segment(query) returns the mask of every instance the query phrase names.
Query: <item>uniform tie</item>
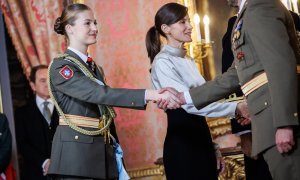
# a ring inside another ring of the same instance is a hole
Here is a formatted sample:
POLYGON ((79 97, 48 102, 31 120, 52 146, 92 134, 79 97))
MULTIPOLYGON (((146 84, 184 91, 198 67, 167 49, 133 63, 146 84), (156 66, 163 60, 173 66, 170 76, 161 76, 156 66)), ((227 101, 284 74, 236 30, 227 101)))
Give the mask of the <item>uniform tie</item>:
POLYGON ((46 120, 50 126, 51 120, 51 112, 48 106, 49 102, 48 101, 44 101, 43 104, 44 105, 43 110, 43 115, 46 120))
POLYGON ((95 72, 95 65, 93 59, 90 57, 88 57, 87 62, 89 68, 94 72, 95 72))

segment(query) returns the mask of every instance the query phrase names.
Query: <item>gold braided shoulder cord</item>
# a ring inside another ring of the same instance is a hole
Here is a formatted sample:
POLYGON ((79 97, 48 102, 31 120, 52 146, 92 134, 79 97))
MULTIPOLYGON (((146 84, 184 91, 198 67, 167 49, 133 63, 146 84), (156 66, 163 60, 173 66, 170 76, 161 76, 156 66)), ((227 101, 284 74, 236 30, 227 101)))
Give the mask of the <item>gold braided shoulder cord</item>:
MULTIPOLYGON (((79 127, 68 119, 66 117, 62 110, 58 104, 52 92, 51 86, 50 71, 53 61, 52 61, 49 66, 48 71, 48 81, 47 79, 48 84, 48 88, 50 96, 53 101, 55 106, 58 111, 60 116, 62 116, 67 125, 74 130, 85 135, 95 136, 100 134, 105 136, 105 141, 110 136, 109 127, 111 123, 116 116, 116 114, 114 110, 109 106, 104 105, 104 111, 102 117, 104 127, 98 130, 92 131, 84 129, 79 127)), ((68 59, 77 65, 82 70, 85 75, 89 77, 92 81, 96 82, 97 81, 86 67, 81 64, 78 60, 66 54, 64 54, 59 56, 59 57, 64 59, 68 59)))

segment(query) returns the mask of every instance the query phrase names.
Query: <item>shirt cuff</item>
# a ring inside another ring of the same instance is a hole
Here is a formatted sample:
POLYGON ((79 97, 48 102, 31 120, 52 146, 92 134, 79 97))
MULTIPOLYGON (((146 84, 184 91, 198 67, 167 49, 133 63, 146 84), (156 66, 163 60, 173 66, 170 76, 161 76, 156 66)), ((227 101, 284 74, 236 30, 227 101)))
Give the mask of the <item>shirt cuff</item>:
POLYGON ((242 131, 234 134, 237 136, 240 136, 244 134, 251 133, 251 130, 244 130, 246 131, 242 131))
POLYGON ((145 106, 147 103, 146 99, 147 95, 147 90, 145 90, 144 102, 145 106))
POLYGON ((235 118, 236 114, 236 110, 237 106, 238 103, 234 102, 230 102, 228 103, 231 108, 231 115, 230 113, 229 118, 235 118))
POLYGON ((42 167, 44 169, 46 164, 50 159, 47 159, 43 162, 42 167))
POLYGON ((187 105, 193 105, 193 102, 191 97, 189 91, 185 91, 184 93, 184 97, 187 105))
POLYGON ((221 158, 222 156, 220 149, 220 147, 217 143, 213 142, 214 146, 215 154, 217 158, 221 158))

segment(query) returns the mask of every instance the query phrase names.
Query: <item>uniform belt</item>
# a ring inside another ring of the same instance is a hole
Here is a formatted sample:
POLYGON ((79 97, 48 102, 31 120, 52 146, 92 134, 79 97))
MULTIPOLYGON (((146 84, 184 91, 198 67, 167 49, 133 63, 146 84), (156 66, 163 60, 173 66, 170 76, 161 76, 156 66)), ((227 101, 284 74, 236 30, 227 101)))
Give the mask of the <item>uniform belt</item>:
MULTIPOLYGON (((103 122, 101 118, 95 118, 80 116, 68 114, 65 114, 65 117, 72 123, 78 126, 82 127, 95 128, 100 129, 104 127, 104 126, 103 122)), ((63 117, 61 115, 59 118, 59 125, 68 125, 65 121, 63 117)))
POLYGON ((247 96, 254 91, 268 82, 267 76, 265 72, 261 74, 252 79, 243 85, 241 88, 245 96, 247 96))

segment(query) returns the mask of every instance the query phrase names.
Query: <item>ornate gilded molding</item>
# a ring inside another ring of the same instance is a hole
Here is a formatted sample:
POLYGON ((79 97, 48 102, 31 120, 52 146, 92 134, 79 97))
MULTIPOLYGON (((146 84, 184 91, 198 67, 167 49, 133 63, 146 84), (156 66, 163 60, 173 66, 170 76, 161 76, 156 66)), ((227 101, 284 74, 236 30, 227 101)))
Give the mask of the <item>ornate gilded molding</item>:
MULTIPOLYGON (((231 129, 230 120, 231 122, 230 118, 206 118, 208 125, 210 129, 211 133, 213 137, 214 138, 230 133, 231 133, 231 129)), ((228 99, 222 101, 231 102, 239 102, 244 100, 244 97, 237 97, 236 94, 231 94, 228 99)))
POLYGON ((164 175, 164 166, 162 165, 153 165, 155 166, 151 166, 143 168, 128 170, 128 175, 129 173, 130 178, 139 178, 143 177, 156 176, 163 177, 164 175))
POLYGON ((211 134, 213 138, 217 138, 215 137, 221 136, 226 134, 231 133, 230 119, 228 118, 206 118, 207 123, 210 129, 211 134))
POLYGON ((225 149, 221 149, 222 154, 224 158, 225 164, 225 171, 219 176, 219 180, 245 180, 244 161, 244 156, 240 150, 240 148, 227 148, 225 149))
MULTIPOLYGON (((244 157, 239 147, 234 147, 236 148, 229 148, 221 149, 222 154, 225 162, 225 171, 219 176, 219 180, 245 180, 244 161, 244 157)), ((129 170, 128 172, 129 176, 133 179, 137 179, 141 180, 143 179, 147 179, 151 176, 153 180, 164 180, 165 178, 164 168, 162 160, 162 158, 159 158, 155 166, 151 166, 143 168, 129 170)))

